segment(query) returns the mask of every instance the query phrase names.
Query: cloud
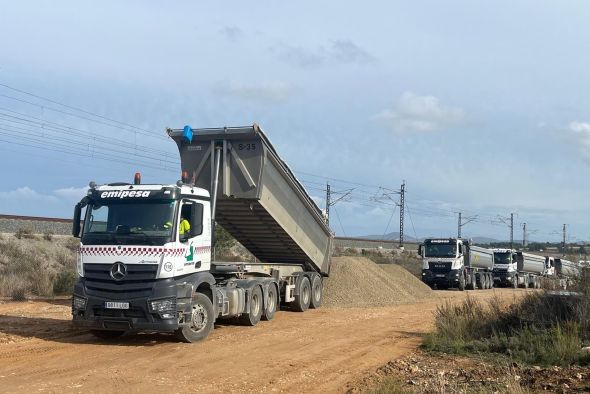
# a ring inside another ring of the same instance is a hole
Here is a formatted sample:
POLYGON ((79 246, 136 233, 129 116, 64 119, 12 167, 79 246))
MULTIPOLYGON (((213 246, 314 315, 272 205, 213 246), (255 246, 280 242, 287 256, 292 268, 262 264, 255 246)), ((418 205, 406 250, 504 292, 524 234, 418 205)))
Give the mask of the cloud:
POLYGON ((405 92, 401 97, 393 108, 383 110, 378 114, 372 117, 373 120, 380 122, 391 128, 396 132, 429 132, 438 130, 446 126, 455 125, 464 121, 465 115, 463 109, 456 107, 444 106, 437 97, 431 96, 421 96, 411 92, 405 92))
POLYGON ((334 59, 341 63, 352 64, 365 64, 370 63, 376 60, 373 56, 353 42, 349 40, 340 40, 333 42, 331 52, 334 59))
POLYGON ((27 186, 23 187, 20 187, 14 190, 2 192, 0 192, 0 201, 9 202, 20 202, 24 203, 37 202, 57 202, 58 198, 52 195, 47 195, 39 193, 27 186))
POLYGON ((305 68, 314 67, 322 65, 326 60, 324 47, 314 51, 301 47, 295 47, 286 45, 282 45, 277 47, 271 48, 271 52, 275 54, 279 60, 294 66, 305 68))
POLYGON ((293 91, 293 87, 289 84, 281 81, 267 81, 256 85, 250 85, 233 82, 229 83, 229 82, 220 83, 214 88, 214 92, 222 96, 229 96, 252 101, 271 102, 282 102, 287 100, 291 95, 293 91))
POLYGON ((20 214, 38 216, 68 216, 71 212, 75 203, 85 196, 88 189, 87 187, 79 188, 71 187, 59 189, 46 193, 37 191, 28 186, 24 186, 8 191, 0 191, 0 213, 9 214, 20 214))
POLYGON ((567 128, 568 134, 569 139, 575 144, 581 152, 586 158, 590 159, 590 123, 587 122, 571 121, 567 128))
POLYGON ((57 196, 65 200, 77 202, 86 195, 88 190, 88 186, 79 188, 71 187, 54 190, 53 193, 57 196))
POLYGON ((293 66, 304 68, 318 67, 329 64, 351 64, 364 65, 375 61, 377 59, 361 47, 350 40, 336 40, 326 46, 321 46, 314 49, 305 48, 300 46, 280 45, 271 48, 271 52, 280 60, 293 66))
POLYGON ((225 36, 229 41, 235 42, 239 41, 243 36, 243 32, 239 27, 235 26, 226 26, 220 30, 221 34, 225 36))

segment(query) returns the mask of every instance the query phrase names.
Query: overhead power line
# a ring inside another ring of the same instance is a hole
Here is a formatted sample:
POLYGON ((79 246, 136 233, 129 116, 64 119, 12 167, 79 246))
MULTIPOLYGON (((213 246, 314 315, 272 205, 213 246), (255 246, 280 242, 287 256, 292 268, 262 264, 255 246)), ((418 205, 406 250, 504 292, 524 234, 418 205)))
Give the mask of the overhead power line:
POLYGON ((45 97, 10 86, 6 84, 0 83, 0 86, 17 92, 23 94, 39 99, 70 109, 105 120, 124 126, 132 128, 141 131, 154 134, 161 134, 154 131, 114 119, 80 108, 65 104, 55 100, 45 97))

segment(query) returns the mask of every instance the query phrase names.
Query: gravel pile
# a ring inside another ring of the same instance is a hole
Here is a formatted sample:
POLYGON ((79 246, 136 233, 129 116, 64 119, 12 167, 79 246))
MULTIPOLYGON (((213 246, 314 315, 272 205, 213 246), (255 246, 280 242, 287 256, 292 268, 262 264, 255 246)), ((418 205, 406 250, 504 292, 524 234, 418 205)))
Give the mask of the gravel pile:
POLYGON ((330 276, 324 280, 324 298, 323 305, 327 307, 374 307, 408 303, 431 296, 433 291, 413 275, 403 268, 392 264, 379 265, 364 257, 333 257, 332 262, 330 276))

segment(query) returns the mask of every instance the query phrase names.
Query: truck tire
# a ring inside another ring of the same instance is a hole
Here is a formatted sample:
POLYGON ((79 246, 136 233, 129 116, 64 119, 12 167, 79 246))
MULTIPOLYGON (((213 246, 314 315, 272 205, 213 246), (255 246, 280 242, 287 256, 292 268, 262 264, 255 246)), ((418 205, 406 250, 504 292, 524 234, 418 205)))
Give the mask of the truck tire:
POLYGON ((298 291, 296 296, 295 294, 295 299, 292 304, 295 311, 302 312, 306 311, 309 307, 311 299, 311 287, 310 282, 308 278, 304 276, 299 283, 298 291))
POLYGON ((192 298, 192 310, 190 324, 187 325, 180 328, 176 331, 176 335, 179 340, 189 343, 194 343, 205 339, 213 329, 214 319, 214 312, 212 302, 207 295, 200 293, 195 293, 192 298))
POLYGON ((466 280, 465 275, 464 273, 461 273, 459 280, 458 286, 458 290, 460 291, 464 291, 465 289, 465 284, 466 280))
POLYGON ((263 298, 262 291, 260 286, 255 286, 250 293, 250 296, 248 304, 249 305, 248 312, 241 315, 238 319, 241 324, 249 326, 255 326, 261 319, 263 311, 263 298))
POLYGON ((474 273, 471 273, 470 276, 470 282, 467 287, 468 290, 475 290, 476 288, 476 277, 474 273))
POLYGON ((98 338, 105 340, 110 340, 118 338, 122 336, 125 332, 126 331, 121 331, 101 330, 90 330, 91 334, 98 338))
POLYGON ((512 286, 514 289, 518 288, 518 276, 514 276, 514 277, 513 281, 512 286))
POLYGON ((485 289, 485 276, 481 274, 479 274, 478 273, 477 278, 479 278, 479 282, 478 289, 483 290, 481 289, 485 289))
POLYGON ((277 289, 274 283, 269 285, 269 286, 267 291, 263 314, 262 315, 262 320, 269 321, 273 318, 277 310, 278 304, 278 296, 277 289))
POLYGON ((487 288, 492 289, 494 288, 494 283, 492 275, 488 273, 487 276, 488 274, 488 281, 489 287, 487 288))
POLYGON ((316 309, 321 306, 323 299, 323 281, 319 275, 314 275, 311 285, 311 296, 309 308, 316 309))

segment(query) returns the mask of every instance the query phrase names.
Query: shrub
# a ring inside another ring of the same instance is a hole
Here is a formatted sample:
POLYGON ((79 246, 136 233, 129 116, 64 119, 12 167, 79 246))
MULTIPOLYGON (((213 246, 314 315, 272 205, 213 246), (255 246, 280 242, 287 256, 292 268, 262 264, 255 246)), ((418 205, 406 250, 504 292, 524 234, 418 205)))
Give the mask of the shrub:
POLYGON ((71 294, 73 291, 73 289, 77 276, 76 272, 70 269, 60 271, 57 275, 53 284, 53 293, 57 295, 67 294, 71 294))
POLYGON ((29 272, 29 276, 31 285, 31 290, 34 295, 41 296, 45 297, 53 295, 53 282, 56 276, 54 272, 48 268, 45 264, 40 262, 33 265, 36 266, 29 272))
POLYGON ((11 300, 16 301, 22 301, 26 300, 26 295, 29 288, 29 284, 26 278, 17 275, 11 274, 3 277, 0 281, 0 289, 2 290, 0 294, 10 297, 11 300))
POLYGON ((398 379, 394 377, 389 377, 383 381, 375 388, 367 392, 370 394, 403 394, 407 392, 403 387, 402 383, 398 379))
POLYGON ((588 295, 584 293, 578 296, 565 296, 548 293, 534 293, 526 296, 520 301, 507 308, 496 299, 491 301, 487 306, 469 297, 462 304, 456 305, 448 303, 438 308, 435 314, 435 323, 436 331, 426 336, 423 346, 429 350, 460 354, 470 354, 474 352, 485 353, 491 352, 503 354, 522 362, 539 365, 568 365, 573 363, 586 364, 590 358, 581 355, 580 350, 584 341, 590 340, 587 309, 582 308, 588 295))
POLYGON ((43 239, 47 241, 52 241, 53 237, 53 232, 49 231, 47 231, 43 233, 43 239))
POLYGON ((75 252, 79 249, 80 245, 80 241, 78 238, 72 237, 68 237, 70 238, 67 238, 65 243, 64 244, 65 248, 73 252, 75 252))
POLYGON ((34 234, 33 229, 29 227, 20 227, 14 234, 16 238, 21 239, 35 239, 36 237, 34 234))

